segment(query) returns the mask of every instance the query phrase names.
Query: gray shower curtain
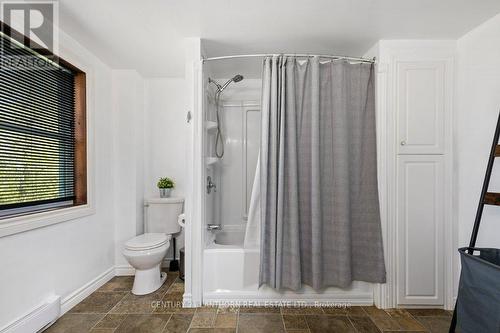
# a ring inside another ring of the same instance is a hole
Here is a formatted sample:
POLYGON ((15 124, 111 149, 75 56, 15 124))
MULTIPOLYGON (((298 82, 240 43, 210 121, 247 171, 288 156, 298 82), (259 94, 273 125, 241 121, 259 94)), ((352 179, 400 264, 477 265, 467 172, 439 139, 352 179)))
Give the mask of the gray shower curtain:
POLYGON ((318 290, 330 286, 348 287, 353 280, 384 283, 385 271, 379 209, 377 177, 374 91, 374 69, 371 63, 351 63, 339 60, 323 62, 317 57, 306 60, 283 56, 274 56, 264 59, 262 107, 261 170, 261 246, 260 285, 265 284, 277 289, 300 289, 304 283, 318 290))

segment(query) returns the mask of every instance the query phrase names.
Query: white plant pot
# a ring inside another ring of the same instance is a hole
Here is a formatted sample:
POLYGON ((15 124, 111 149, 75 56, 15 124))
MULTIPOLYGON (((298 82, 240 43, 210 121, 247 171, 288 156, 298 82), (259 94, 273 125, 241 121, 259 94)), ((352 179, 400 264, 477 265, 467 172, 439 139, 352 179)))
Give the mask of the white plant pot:
POLYGON ((163 198, 169 198, 171 196, 172 188, 161 188, 159 189, 160 193, 160 197, 163 198))

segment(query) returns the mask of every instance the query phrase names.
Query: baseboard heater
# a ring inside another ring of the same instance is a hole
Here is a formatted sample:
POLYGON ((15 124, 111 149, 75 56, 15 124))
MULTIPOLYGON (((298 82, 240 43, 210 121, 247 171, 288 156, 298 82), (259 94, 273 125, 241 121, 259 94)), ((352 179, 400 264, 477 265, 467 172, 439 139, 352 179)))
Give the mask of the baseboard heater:
POLYGON ((61 300, 60 296, 51 296, 42 304, 34 309, 29 313, 16 320, 2 329, 1 328, 0 333, 35 333, 43 330, 52 324, 59 317, 61 308, 61 300))

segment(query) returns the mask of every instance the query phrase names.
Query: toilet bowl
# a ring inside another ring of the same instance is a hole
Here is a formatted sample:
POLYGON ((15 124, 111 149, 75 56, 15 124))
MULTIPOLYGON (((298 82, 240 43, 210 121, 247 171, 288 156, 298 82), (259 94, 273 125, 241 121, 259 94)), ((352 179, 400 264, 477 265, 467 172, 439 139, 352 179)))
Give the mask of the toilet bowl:
POLYGON ((135 268, 135 276, 132 293, 136 295, 143 295, 148 294, 160 288, 166 280, 167 275, 165 272, 161 272, 160 267, 170 245, 171 236, 164 233, 145 233, 131 239, 125 243, 123 254, 131 266, 135 268))

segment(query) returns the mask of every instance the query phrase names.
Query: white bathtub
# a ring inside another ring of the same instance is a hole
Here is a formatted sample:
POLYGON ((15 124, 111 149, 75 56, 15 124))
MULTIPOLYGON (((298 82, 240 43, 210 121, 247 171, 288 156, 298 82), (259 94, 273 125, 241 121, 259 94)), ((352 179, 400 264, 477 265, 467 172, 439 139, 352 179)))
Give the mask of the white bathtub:
POLYGON ((258 287, 259 275, 260 249, 243 249, 244 232, 236 227, 220 231, 215 234, 215 242, 211 242, 204 251, 203 298, 204 304, 225 303, 244 305, 258 305, 279 304, 302 305, 306 304, 313 305, 323 304, 328 305, 342 303, 342 304, 369 305, 373 304, 373 285, 368 283, 356 282, 348 289, 328 288, 321 292, 317 292, 306 286, 301 290, 296 292, 288 291, 277 291, 266 286, 258 287))

